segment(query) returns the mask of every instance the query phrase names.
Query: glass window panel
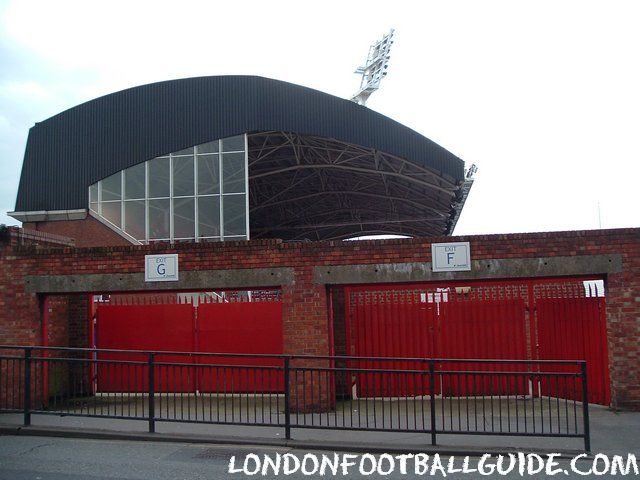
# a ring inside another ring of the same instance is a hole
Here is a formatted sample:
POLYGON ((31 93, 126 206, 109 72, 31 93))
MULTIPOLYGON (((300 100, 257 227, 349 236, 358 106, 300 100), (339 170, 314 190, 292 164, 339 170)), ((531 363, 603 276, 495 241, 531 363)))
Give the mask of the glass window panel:
POLYGON ((224 236, 237 235, 246 235, 246 204, 245 195, 224 195, 223 200, 224 236))
POLYGON ((134 201, 125 201, 125 208, 124 231, 138 240, 145 240, 145 200, 136 200, 134 201))
POLYGON ((245 157, 244 153, 232 153, 230 154, 223 154, 223 176, 222 193, 243 193, 245 190, 245 157))
POLYGON ((208 197, 198 197, 198 213, 199 237, 215 237, 220 235, 220 196, 212 196, 208 197))
POLYGON ((90 209, 95 212, 98 213, 99 211, 98 203, 97 202, 95 203, 90 203, 90 209))
POLYGON ((145 198, 145 164, 144 162, 128 168, 124 170, 125 180, 125 186, 124 199, 141 199, 145 198))
POLYGON ((240 135, 232 137, 222 139, 222 152, 239 151, 245 151, 245 144, 244 135, 240 135))
POLYGON ((120 228, 121 226, 121 202, 102 202, 102 216, 107 220, 113 224, 120 228))
POLYGON ((200 155, 197 157, 198 165, 198 194, 202 195, 207 194, 215 194, 219 193, 219 155, 215 154, 209 154, 207 155, 200 155))
POLYGON ((101 181, 102 194, 101 201, 120 200, 121 198, 121 172, 119 172, 106 178, 101 181))
POLYGON ((194 156, 186 157, 177 157, 173 159, 173 196, 194 196, 194 156))
POLYGON ((209 153, 218 153, 219 149, 219 140, 215 140, 210 142, 196 146, 196 150, 198 154, 209 153))
POLYGON ((170 171, 169 167, 170 165, 169 158, 163 157, 165 158, 158 158, 148 161, 148 172, 149 198, 162 197, 168 197, 170 194, 170 182, 169 184, 170 171))
POLYGON ((169 217, 170 203, 169 199, 163 199, 159 200, 148 200, 149 210, 149 239, 169 239, 170 235, 170 222, 169 217))
POLYGON ((90 203, 94 203, 98 202, 98 185, 97 183, 92 185, 89 188, 89 201, 90 203))
POLYGON ((174 238, 195 238, 195 222, 194 199, 191 198, 174 199, 174 238))
POLYGON ((194 153, 194 146, 187 148, 176 152, 171 155, 193 155, 194 153))

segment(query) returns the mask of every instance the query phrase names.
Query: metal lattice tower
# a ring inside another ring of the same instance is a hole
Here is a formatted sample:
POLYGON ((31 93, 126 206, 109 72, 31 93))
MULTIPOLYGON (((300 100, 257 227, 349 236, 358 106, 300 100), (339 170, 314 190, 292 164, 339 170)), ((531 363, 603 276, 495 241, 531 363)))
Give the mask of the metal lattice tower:
POLYGON ((374 43, 370 46, 369 51, 365 65, 357 68, 356 73, 361 75, 361 82, 359 91, 350 100, 362 105, 366 105, 365 104, 371 94, 378 89, 381 81, 387 74, 386 70, 388 67, 389 54, 393 41, 394 29, 391 29, 389 33, 383 36, 382 39, 374 43))

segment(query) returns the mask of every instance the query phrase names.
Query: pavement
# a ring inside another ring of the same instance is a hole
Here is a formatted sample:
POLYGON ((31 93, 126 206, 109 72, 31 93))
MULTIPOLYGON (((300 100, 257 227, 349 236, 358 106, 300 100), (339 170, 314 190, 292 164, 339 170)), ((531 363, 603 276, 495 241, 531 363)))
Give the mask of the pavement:
MULTIPOLYGON (((292 448, 328 450, 380 452, 391 452, 440 451, 454 453, 468 453, 520 451, 559 452, 569 455, 582 451, 584 442, 580 438, 527 437, 472 435, 437 435, 437 447, 431 447, 429 435, 421 433, 321 430, 298 428, 292 428, 292 440, 285 440, 283 428, 273 427, 218 425, 172 422, 156 422, 156 433, 148 433, 148 422, 141 420, 121 420, 53 415, 32 415, 32 426, 22 427, 23 415, 12 413, 0 414, 0 435, 24 435, 62 436, 81 438, 159 441, 167 442, 277 446, 292 448)), ((604 407, 592 406, 590 410, 592 452, 611 454, 636 453, 640 458, 640 412, 616 412, 604 407)))
MULTIPOLYGON (((142 442, 127 440, 84 439, 51 437, 0 435, 0 480, 102 480, 113 479, 130 480, 231 479, 262 478, 267 479, 288 478, 296 480, 320 476, 302 474, 300 469, 287 476, 282 470, 276 475, 272 468, 262 472, 267 457, 277 462, 277 455, 283 456, 288 454, 303 462, 308 456, 347 459, 341 452, 323 452, 299 448, 279 447, 197 444, 181 442, 142 442), (230 469, 232 457, 235 470, 230 469), (252 455, 254 462, 247 461, 252 455), (259 464, 260 471, 255 470, 259 464)), ((421 478, 427 476, 438 478, 479 478, 479 473, 455 474, 439 471, 418 472, 414 464, 409 459, 405 472, 400 467, 400 462, 396 460, 393 469, 389 468, 389 462, 383 464, 381 455, 376 455, 372 457, 378 463, 379 469, 384 464, 383 474, 359 472, 361 465, 371 471, 371 460, 363 462, 363 457, 350 457, 354 465, 345 472, 340 467, 335 474, 327 469, 325 476, 345 478, 383 478, 388 479, 421 478)), ((573 465, 581 471, 575 472, 569 459, 560 459, 553 470, 558 472, 555 476, 568 479, 597 478, 621 478, 620 472, 614 476, 610 469, 606 475, 584 474, 594 467, 594 459, 579 459, 573 465)), ((548 478, 544 471, 534 475, 522 474, 515 468, 505 475, 484 471, 483 476, 512 480, 527 477, 548 478)), ((464 458, 447 456, 441 453, 444 466, 449 471, 448 460, 453 457, 458 471, 464 463, 464 458)), ((469 464, 471 469, 479 468, 480 458, 471 458, 469 464)), ((435 457, 432 453, 428 465, 434 465, 435 457)), ((598 468, 600 474, 605 469, 600 461, 598 468)), ((632 469, 627 477, 637 478, 632 469)), ((307 463, 307 469, 314 469, 313 463, 307 463)))

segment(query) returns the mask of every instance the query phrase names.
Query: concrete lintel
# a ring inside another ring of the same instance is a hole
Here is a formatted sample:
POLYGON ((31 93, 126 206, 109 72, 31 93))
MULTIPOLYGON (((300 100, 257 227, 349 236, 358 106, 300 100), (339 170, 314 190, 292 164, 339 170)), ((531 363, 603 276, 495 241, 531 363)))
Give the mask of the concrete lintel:
POLYGON ((458 272, 432 272, 432 265, 428 262, 318 266, 314 268, 314 281, 319 284, 347 284, 392 283, 412 282, 497 279, 506 278, 527 278, 583 275, 599 275, 620 272, 622 268, 622 257, 619 253, 609 255, 592 255, 561 257, 516 258, 502 259, 472 260, 472 271, 458 272))
POLYGON ((271 287, 292 284, 294 276, 293 268, 284 267, 280 268, 269 268, 218 270, 184 271, 179 272, 180 281, 170 282, 144 282, 144 273, 79 274, 67 275, 53 275, 25 276, 25 291, 31 293, 69 293, 92 292, 100 293, 111 292, 139 291, 176 290, 210 290, 230 288, 271 287))

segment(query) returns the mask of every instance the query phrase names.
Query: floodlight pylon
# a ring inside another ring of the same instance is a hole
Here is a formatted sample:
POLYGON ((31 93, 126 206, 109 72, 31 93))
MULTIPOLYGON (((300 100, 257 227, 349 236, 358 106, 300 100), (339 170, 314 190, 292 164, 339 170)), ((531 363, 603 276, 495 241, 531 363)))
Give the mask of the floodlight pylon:
POLYGON ((360 90, 352 96, 351 101, 355 102, 361 105, 365 105, 370 95, 379 88, 381 80, 387 75, 388 62, 390 57, 389 53, 393 42, 394 29, 391 29, 388 34, 384 35, 381 39, 377 41, 370 46, 368 55, 365 64, 357 68, 354 73, 361 74, 360 90))

